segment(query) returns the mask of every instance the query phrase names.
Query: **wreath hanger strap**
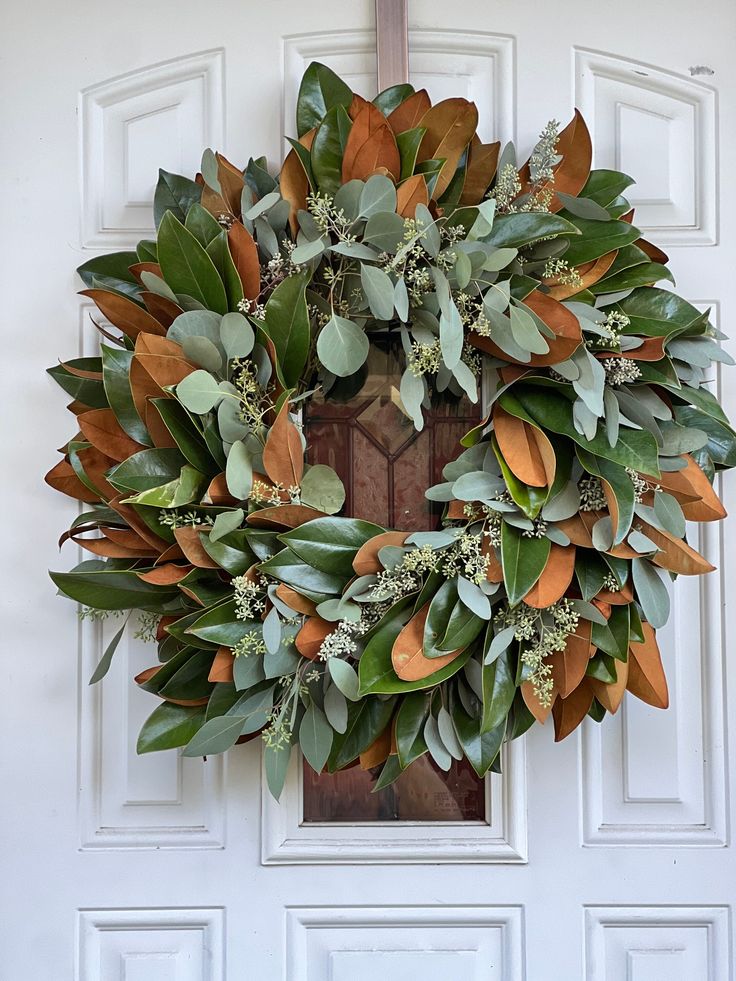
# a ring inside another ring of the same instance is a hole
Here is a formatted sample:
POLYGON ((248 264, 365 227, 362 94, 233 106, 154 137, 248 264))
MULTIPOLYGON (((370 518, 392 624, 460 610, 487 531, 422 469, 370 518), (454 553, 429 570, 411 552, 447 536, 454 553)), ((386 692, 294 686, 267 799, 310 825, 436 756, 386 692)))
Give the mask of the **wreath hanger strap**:
POLYGON ((408 55, 408 0, 375 0, 376 25, 377 74, 379 92, 395 85, 407 83, 409 78, 408 55))

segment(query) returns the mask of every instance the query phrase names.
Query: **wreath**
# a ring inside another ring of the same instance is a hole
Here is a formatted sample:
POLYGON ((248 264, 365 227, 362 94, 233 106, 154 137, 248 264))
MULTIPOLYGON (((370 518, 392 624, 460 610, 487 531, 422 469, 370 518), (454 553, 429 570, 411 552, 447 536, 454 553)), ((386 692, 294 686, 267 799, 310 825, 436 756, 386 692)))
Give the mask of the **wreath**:
MULTIPOLYGON (((597 721, 617 710, 626 691, 656 707, 668 706, 667 685, 654 632, 669 618, 669 580, 713 569, 686 540, 686 521, 716 521, 726 514, 711 484, 717 471, 736 465, 736 438, 708 383, 713 362, 731 363, 708 316, 657 282, 672 280, 664 253, 640 236, 624 193, 633 180, 621 172, 591 168, 591 138, 579 112, 564 129, 549 122, 526 163, 518 166, 514 146, 480 142, 475 104, 456 97, 432 105, 425 91, 397 84, 366 102, 324 65, 312 63, 301 80, 292 148, 274 178, 262 156, 241 169, 207 149, 195 180, 161 171, 153 202, 158 236, 130 251, 91 258, 77 270, 102 316, 100 356, 62 362, 48 371, 69 395, 78 430, 45 480, 54 488, 88 505, 63 536, 94 556, 52 580, 91 619, 140 611, 139 632, 157 642, 158 662, 135 680, 162 700, 139 733, 139 753, 181 747, 186 756, 210 756, 261 733, 269 788, 279 796, 293 745, 317 773, 359 764, 374 771, 380 789, 426 752, 440 769, 465 756, 479 777, 498 768, 501 745, 552 714, 558 741, 590 716, 597 721), (411 533, 341 513, 346 490, 333 468, 304 462, 310 433, 301 423, 310 400, 344 402, 361 389, 371 351, 390 349, 402 366, 395 404, 418 431, 437 400, 483 400, 484 412, 426 496, 441 514, 434 528, 411 533)), ((122 623, 91 679, 105 675, 126 623, 122 623)))

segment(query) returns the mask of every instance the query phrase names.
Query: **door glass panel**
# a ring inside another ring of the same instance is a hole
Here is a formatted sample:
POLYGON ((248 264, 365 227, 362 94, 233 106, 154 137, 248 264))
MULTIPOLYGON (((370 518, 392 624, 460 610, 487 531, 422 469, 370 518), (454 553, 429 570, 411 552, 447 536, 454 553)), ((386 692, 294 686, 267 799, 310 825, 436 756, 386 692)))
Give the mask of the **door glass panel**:
MULTIPOLYGON (((385 527, 408 531, 437 529, 443 506, 425 499, 425 488, 442 480, 442 468, 461 451, 460 439, 479 420, 479 408, 466 398, 436 397, 430 411, 425 413, 425 428, 418 434, 400 402, 399 390, 402 367, 397 345, 387 344, 383 349, 373 345, 360 380, 346 380, 354 389, 331 392, 328 401, 315 394, 304 414, 309 464, 327 464, 339 474, 346 488, 345 515, 357 515, 385 527)), ((305 762, 303 771, 303 818, 304 822, 377 821, 485 821, 485 784, 477 779, 466 760, 454 764, 446 774, 426 756, 417 761, 389 787, 371 794, 381 767, 366 771, 357 766, 335 774, 315 774, 305 762)))

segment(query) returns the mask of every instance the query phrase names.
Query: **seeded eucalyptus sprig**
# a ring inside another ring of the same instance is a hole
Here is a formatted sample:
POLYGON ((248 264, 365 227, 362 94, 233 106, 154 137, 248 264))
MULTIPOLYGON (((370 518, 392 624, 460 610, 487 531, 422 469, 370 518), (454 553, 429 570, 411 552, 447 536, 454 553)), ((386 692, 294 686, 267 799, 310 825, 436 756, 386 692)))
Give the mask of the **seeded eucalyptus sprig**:
MULTIPOLYGON (((269 788, 278 797, 294 744, 314 769, 336 771, 360 759, 382 789, 425 753, 443 770, 464 755, 480 777, 499 766, 501 745, 552 714, 558 740, 590 717, 617 711, 625 691, 663 708, 669 698, 654 631, 668 619, 670 579, 712 568, 686 541, 687 522, 719 520, 725 513, 711 485, 716 472, 736 464, 736 438, 710 386, 714 362, 730 363, 709 317, 660 283, 672 280, 664 253, 641 237, 624 194, 632 179, 612 170, 591 170, 591 137, 579 112, 564 129, 550 122, 522 166, 513 147, 480 142, 476 106, 460 97, 432 105, 426 92, 395 85, 367 103, 325 66, 312 64, 302 80, 297 107, 297 136, 277 176, 257 157, 243 170, 208 149, 195 180, 161 171, 153 205, 157 234, 131 251, 91 259, 79 269, 85 290, 107 321, 98 357, 65 361, 49 371, 71 398, 78 431, 46 482, 87 506, 64 535, 94 556, 52 580, 92 618, 142 610, 142 636, 154 636, 159 662, 135 680, 161 700, 139 735, 139 752, 181 747, 186 755, 211 755, 262 733, 269 788), (346 490, 332 467, 309 463, 301 413, 310 400, 343 401, 360 390, 378 348, 398 358, 402 375, 392 399, 419 432, 438 400, 483 402, 485 413, 425 496, 443 507, 438 526, 420 531, 387 529, 344 511, 346 490)), ((105 652, 92 680, 106 674, 125 622, 105 652)))

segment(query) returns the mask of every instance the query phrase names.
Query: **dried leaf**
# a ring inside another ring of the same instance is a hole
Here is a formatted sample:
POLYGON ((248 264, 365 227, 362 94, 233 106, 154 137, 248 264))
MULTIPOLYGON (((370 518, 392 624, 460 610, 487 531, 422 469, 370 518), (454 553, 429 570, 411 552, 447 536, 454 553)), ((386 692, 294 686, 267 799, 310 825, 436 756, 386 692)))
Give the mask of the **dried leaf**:
POLYGON ((300 435, 289 415, 289 402, 285 401, 268 433, 263 453, 263 462, 267 475, 273 482, 287 488, 300 486, 304 467, 304 459, 300 435))
POLYGON ((559 693, 553 689, 549 705, 542 706, 531 682, 527 681, 522 683, 520 687, 524 703, 535 718, 537 722, 543 725, 548 718, 552 710, 555 701, 559 693))
POLYGON ((240 215, 241 197, 244 185, 244 178, 241 170, 230 162, 218 151, 215 155, 218 164, 217 174, 222 192, 231 212, 235 215, 240 215))
POLYGON ((493 427, 501 453, 512 472, 518 479, 529 486, 538 487, 550 486, 554 478, 554 452, 548 439, 534 427, 525 421, 509 413, 497 403, 493 411, 493 427), (545 454, 547 461, 547 467, 539 447, 540 441, 535 438, 537 434, 545 439, 548 445, 548 450, 545 454), (548 474, 549 465, 552 465, 552 474, 548 474))
POLYGON ((488 557, 486 577, 488 582, 497 583, 503 581, 503 571, 501 562, 498 557, 494 548, 490 543, 488 539, 484 537, 482 543, 481 550, 483 555, 488 557))
POLYGON ((357 552, 353 561, 353 569, 358 576, 368 575, 379 572, 383 568, 378 558, 378 551, 387 546, 394 546, 399 547, 403 546, 409 533, 405 532, 391 531, 374 536, 362 545, 357 552))
POLYGON ((685 541, 677 538, 668 532, 658 530, 642 519, 641 529, 645 536, 655 543, 659 550, 652 560, 654 564, 669 571, 684 575, 701 575, 712 571, 716 568, 711 564, 685 541))
POLYGON ((127 297, 104 289, 88 289, 80 291, 80 294, 91 298, 105 317, 116 327, 132 339, 136 338, 140 332, 165 335, 166 329, 146 310, 127 297))
POLYGON ((109 498, 108 505, 119 514, 128 526, 136 531, 140 537, 153 546, 157 553, 164 552, 168 547, 167 543, 153 532, 145 523, 131 506, 121 503, 122 499, 130 495, 127 493, 121 493, 109 498))
POLYGON ((168 298, 152 292, 146 291, 142 291, 139 295, 148 310, 155 319, 167 330, 173 322, 183 311, 178 305, 168 298))
POLYGON ((429 159, 444 159, 445 163, 440 172, 434 190, 434 198, 439 199, 450 184, 461 157, 476 131, 478 120, 478 113, 475 104, 461 98, 454 98, 441 101, 427 111, 421 119, 418 125, 426 129, 416 158, 420 162, 429 159))
POLYGON ((389 724, 378 736, 370 746, 360 754, 359 759, 361 769, 368 770, 381 765, 387 759, 391 752, 392 734, 392 728, 389 724))
POLYGON ((626 689, 629 671, 629 662, 623 662, 616 659, 614 663, 617 679, 615 683, 609 684, 593 678, 588 679, 594 694, 600 704, 611 714, 615 714, 620 706, 626 689))
POLYGON ((453 661, 463 651, 460 649, 436 658, 425 658, 423 647, 424 628, 430 605, 426 604, 419 612, 414 615, 398 634, 392 649, 392 664, 397 675, 401 680, 408 681, 422 680, 453 661))
POLYGON ((306 620, 295 638, 295 645, 298 651, 305 657, 314 661, 318 656, 321 645, 327 636, 334 631, 336 625, 317 616, 312 616, 306 620))
POLYGON ((720 520, 726 516, 726 511, 705 474, 690 454, 683 454, 682 459, 686 461, 686 467, 680 471, 663 472, 659 481, 662 488, 673 495, 682 506, 686 519, 693 521, 707 521, 720 520))
POLYGON ((284 583, 280 583, 276 589, 276 595, 291 609, 298 613, 311 617, 316 617, 316 604, 300 594, 295 590, 284 583))
POLYGON ((649 623, 644 622, 642 626, 644 634, 644 643, 634 642, 630 644, 629 672, 626 686, 628 691, 645 702, 655 707, 666 709, 669 704, 668 688, 654 629, 649 623))
POLYGON ((564 596, 572 580, 574 570, 576 549, 575 545, 561 546, 552 542, 547 563, 538 581, 524 598, 524 603, 538 609, 544 609, 556 602, 564 596))
POLYGON ((422 89, 410 96, 388 115, 388 121, 395 134, 402 133, 419 125, 420 121, 431 107, 431 101, 426 90, 422 89))
POLYGON ((244 297, 249 300, 253 300, 258 297, 260 290, 260 268, 257 247, 250 233, 240 222, 234 222, 228 231, 228 246, 242 285, 244 297))
POLYGON ((417 174, 402 182, 397 188, 397 213, 405 218, 413 218, 418 204, 429 205, 429 196, 426 181, 423 175, 417 174))
POLYGON ((213 569, 220 569, 219 565, 207 554, 200 540, 200 528, 196 527, 182 527, 174 529, 174 533, 177 543, 190 563, 198 568, 213 569))
MULTIPOLYGON (((545 354, 532 354, 529 362, 524 362, 525 366, 541 367, 555 364, 568 359, 582 342, 582 330, 577 317, 557 300, 536 290, 523 301, 553 332, 555 337, 545 339, 549 346, 549 352, 545 354)), ((510 357, 499 349, 490 339, 471 332, 467 337, 474 346, 504 361, 513 361, 510 357)))
MULTIPOLYGON (((556 151, 563 158, 554 170, 554 179, 543 185, 543 189, 562 192, 576 197, 584 187, 590 173, 592 158, 592 144, 587 126, 580 112, 576 108, 572 121, 560 132, 556 151)), ((520 172, 523 193, 530 189, 529 178, 529 167, 526 163, 520 172)), ((550 208, 553 213, 563 209, 563 202, 554 194, 550 208)))
POLYGON ((400 175, 400 156, 393 130, 379 109, 366 101, 356 114, 344 149, 342 163, 342 180, 344 184, 353 179, 366 180, 380 168, 385 168, 395 181, 400 175))
POLYGON ((88 503, 96 503, 100 497, 85 486, 77 476, 68 460, 61 460, 47 473, 44 479, 47 484, 54 489, 74 499, 88 503))
POLYGON ((79 425, 84 438, 103 453, 117 462, 121 462, 141 450, 146 448, 129 437, 121 427, 113 411, 108 408, 88 410, 78 416, 79 425))
POLYGON ((483 144, 476 133, 471 140, 464 184, 459 203, 462 206, 476 205, 483 201, 487 190, 496 172, 500 148, 500 142, 488 144, 483 144))
POLYGON ((570 734, 578 727, 585 717, 593 701, 593 690, 587 678, 566 698, 558 698, 555 702, 552 711, 555 729, 555 741, 559 742, 570 734))
POLYGON ((580 283, 566 285, 558 283, 554 280, 544 280, 545 284, 551 284, 548 295, 558 300, 564 300, 588 288, 598 282, 610 269, 618 253, 618 249, 606 254, 591 262, 577 267, 577 271, 580 276, 580 283))
POLYGON ((190 573, 192 569, 192 565, 179 565, 172 563, 164 563, 147 572, 137 572, 136 575, 143 581, 156 585, 170 585, 178 583, 190 573))
POLYGON ((284 504, 253 511, 247 516, 247 524, 256 527, 265 527, 296 528, 307 522, 326 515, 325 513, 305 505, 297 504, 284 504))
MULTIPOLYGON (((296 151, 292 147, 285 159, 279 177, 279 189, 282 197, 290 203, 290 212, 289 221, 292 234, 295 239, 299 229, 298 216, 298 210, 306 210, 309 187, 309 181, 307 175, 296 151)), ((317 128, 312 128, 300 138, 299 143, 307 149, 311 148, 317 128)))
POLYGON ((553 654, 552 667, 552 675, 555 687, 563 699, 568 697, 578 686, 585 676, 590 656, 590 641, 592 626, 590 621, 581 619, 576 633, 568 637, 565 651, 553 654))
POLYGON ((233 679, 233 667, 235 658, 232 651, 226 647, 219 647, 211 666, 208 676, 208 681, 215 683, 226 682, 232 683, 233 679))

